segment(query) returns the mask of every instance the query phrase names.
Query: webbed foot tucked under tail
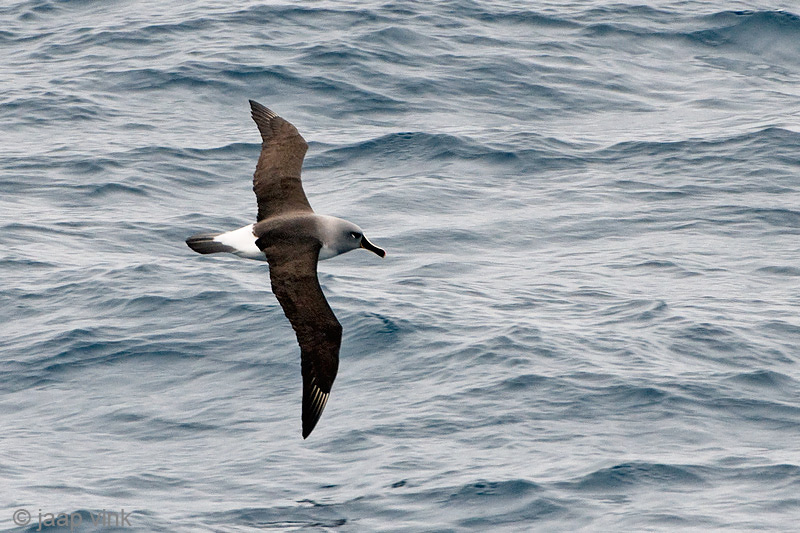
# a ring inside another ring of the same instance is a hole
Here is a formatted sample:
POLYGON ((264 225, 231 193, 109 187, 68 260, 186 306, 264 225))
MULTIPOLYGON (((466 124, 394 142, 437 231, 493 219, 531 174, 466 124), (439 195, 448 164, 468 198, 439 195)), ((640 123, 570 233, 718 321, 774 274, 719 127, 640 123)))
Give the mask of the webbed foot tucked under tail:
POLYGON ((213 234, 208 232, 207 234, 197 234, 186 239, 186 244, 193 250, 201 254, 207 254, 225 252, 233 252, 235 248, 214 240, 220 233, 213 234))

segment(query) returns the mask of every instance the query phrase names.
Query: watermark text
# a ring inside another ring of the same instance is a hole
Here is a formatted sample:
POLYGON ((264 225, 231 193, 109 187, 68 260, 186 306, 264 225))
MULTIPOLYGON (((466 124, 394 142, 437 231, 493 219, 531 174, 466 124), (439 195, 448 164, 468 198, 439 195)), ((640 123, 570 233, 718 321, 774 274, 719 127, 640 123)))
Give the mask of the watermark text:
POLYGON ((18 526, 27 526, 38 517, 38 528, 34 531, 42 531, 49 527, 68 528, 72 531, 84 524, 91 525, 95 527, 131 527, 130 517, 131 513, 122 509, 118 512, 104 509, 96 513, 90 512, 57 513, 43 512, 40 508, 37 515, 33 515, 26 509, 21 508, 14 511, 12 518, 14 523, 18 526))

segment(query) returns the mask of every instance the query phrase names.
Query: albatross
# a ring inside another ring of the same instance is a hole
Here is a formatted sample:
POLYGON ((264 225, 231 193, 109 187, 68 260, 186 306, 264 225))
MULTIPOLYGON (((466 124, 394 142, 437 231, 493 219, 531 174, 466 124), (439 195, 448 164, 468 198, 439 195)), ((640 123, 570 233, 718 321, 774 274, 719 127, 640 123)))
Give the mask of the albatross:
POLYGON ((253 180, 258 209, 255 223, 228 232, 196 234, 185 241, 191 249, 202 254, 228 252, 244 258, 268 261, 272 289, 295 332, 301 352, 301 370, 303 382, 302 417, 302 437, 307 438, 316 425, 328 400, 338 368, 342 328, 322 292, 317 275, 317 263, 360 247, 385 258, 386 252, 369 241, 360 226, 339 218, 316 214, 310 206, 301 184, 301 168, 308 145, 294 126, 263 105, 250 100, 251 113, 261 135, 262 145, 253 180))

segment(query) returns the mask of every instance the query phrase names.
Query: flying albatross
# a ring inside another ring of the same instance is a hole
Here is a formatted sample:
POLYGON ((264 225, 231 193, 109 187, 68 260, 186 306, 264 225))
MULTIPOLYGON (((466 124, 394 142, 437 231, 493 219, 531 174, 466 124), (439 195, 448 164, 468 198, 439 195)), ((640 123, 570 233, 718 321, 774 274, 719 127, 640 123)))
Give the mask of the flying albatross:
POLYGON ((306 197, 301 182, 301 167, 308 145, 293 125, 259 103, 250 100, 251 112, 262 138, 262 145, 253 180, 253 187, 257 200, 258 210, 256 223, 226 233, 193 235, 186 240, 188 246, 200 254, 227 252, 246 258, 268 261, 272 289, 296 333, 301 352, 301 367, 303 382, 302 433, 304 440, 315 427, 327 402, 338 368, 342 330, 321 289, 317 276, 317 262, 361 247, 384 258, 386 252, 369 241, 359 226, 338 218, 315 214, 306 197))

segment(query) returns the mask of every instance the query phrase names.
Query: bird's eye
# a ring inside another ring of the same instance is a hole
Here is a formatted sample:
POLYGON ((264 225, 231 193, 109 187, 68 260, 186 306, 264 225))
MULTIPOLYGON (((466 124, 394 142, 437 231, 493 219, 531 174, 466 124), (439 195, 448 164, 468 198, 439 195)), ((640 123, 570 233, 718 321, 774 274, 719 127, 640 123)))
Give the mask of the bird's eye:
POLYGON ((353 239, 357 239, 361 238, 361 234, 357 232, 351 232, 350 235, 353 239))

